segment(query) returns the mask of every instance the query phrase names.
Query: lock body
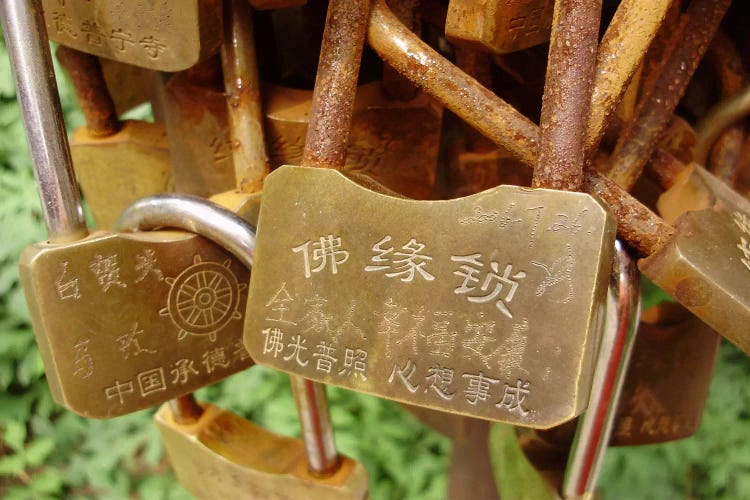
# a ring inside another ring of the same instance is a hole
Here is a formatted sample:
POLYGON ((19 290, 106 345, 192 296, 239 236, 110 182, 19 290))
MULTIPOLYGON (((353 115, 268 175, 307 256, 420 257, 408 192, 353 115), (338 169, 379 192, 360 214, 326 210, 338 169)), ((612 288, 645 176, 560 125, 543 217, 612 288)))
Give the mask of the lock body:
POLYGON ((446 36, 451 42, 471 47, 477 50, 499 54, 514 52, 549 41, 550 35, 554 4, 553 0, 450 0, 445 27, 446 36))
POLYGON ((255 361, 311 379, 433 409, 545 428, 570 419, 583 410, 589 389, 613 246, 614 224, 607 210, 588 195, 504 186, 460 200, 425 202, 392 198, 365 190, 334 170, 283 167, 267 177, 261 209, 256 257, 265 264, 256 270, 251 286, 244 340, 255 361))
POLYGON ((71 151, 75 170, 83 193, 92 211, 98 229, 111 229, 122 211, 137 200, 146 196, 172 190, 172 176, 168 143, 164 124, 135 121, 125 121, 119 131, 107 137, 96 137, 85 127, 76 130, 72 138, 71 151))
POLYGON ((107 88, 113 100, 117 114, 121 115, 131 109, 152 99, 154 91, 156 72, 145 68, 108 59, 99 59, 107 88))
POLYGON ((319 478, 308 473, 303 441, 272 433, 232 413, 211 405, 205 405, 203 413, 197 421, 187 424, 177 423, 170 407, 164 404, 154 417, 172 466, 180 483, 192 494, 201 499, 224 498, 262 498, 288 500, 305 498, 348 499, 367 499, 367 473, 362 465, 346 457, 340 457, 340 468, 331 476, 319 478))
POLYGON ((113 0, 43 0, 42 5, 50 39, 63 45, 98 56, 154 70, 172 72, 186 69, 219 50, 222 38, 221 0, 139 0, 128 2, 113 0))
POLYGON ((54 399, 69 409, 85 417, 110 418, 153 406, 224 378, 249 366, 252 362, 241 341, 248 270, 226 251, 208 240, 190 233, 160 231, 128 234, 95 233, 81 241, 68 245, 37 244, 25 249, 20 262, 21 280, 32 317, 32 323, 54 399))

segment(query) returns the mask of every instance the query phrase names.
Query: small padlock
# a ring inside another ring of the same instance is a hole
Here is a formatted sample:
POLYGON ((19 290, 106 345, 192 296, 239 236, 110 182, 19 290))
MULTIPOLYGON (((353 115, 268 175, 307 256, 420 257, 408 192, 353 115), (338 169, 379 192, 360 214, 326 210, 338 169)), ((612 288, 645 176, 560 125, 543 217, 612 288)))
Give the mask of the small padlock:
POLYGON ((485 0, 481 1, 469 0, 450 0, 445 27, 446 38, 452 42, 486 52, 501 54, 519 51, 532 46, 544 43, 549 40, 552 22, 554 1, 550 0, 485 0))
POLYGON ((71 152, 75 169, 83 192, 99 229, 111 229, 118 216, 128 205, 145 196, 171 190, 171 172, 170 159, 165 129, 163 124, 131 120, 120 122, 112 99, 107 89, 99 59, 93 56, 61 45, 57 51, 57 58, 71 76, 87 125, 76 130, 72 138, 71 152))
MULTIPOLYGON (((200 499, 227 498, 257 498, 287 500, 306 498, 347 499, 364 499, 368 497, 368 483, 367 472, 361 464, 345 456, 337 455, 335 469, 319 475, 310 468, 306 445, 302 440, 275 434, 235 414, 209 404, 199 404, 189 395, 179 401, 164 405, 153 415, 165 449, 178 480, 186 490, 200 499)), ((320 427, 330 432, 330 422, 326 412, 315 415, 322 420, 320 427)))
POLYGON ((100 62, 107 88, 115 106, 115 110, 118 116, 140 105, 154 100, 157 72, 144 68, 108 59, 101 58, 100 62))
MULTIPOLYGON (((87 236, 59 103, 41 10, 31 8, 27 2, 3 3, 3 25, 16 82, 50 240, 27 248, 20 259, 21 280, 52 395, 60 403, 83 416, 107 418, 146 408, 221 379, 250 365, 251 361, 241 343, 242 311, 248 268, 217 245, 195 235, 170 231, 126 235, 100 232, 87 236)), ((200 211, 188 214, 192 228, 222 224, 234 229, 236 239, 244 241, 243 255, 251 256, 254 232, 245 222, 228 212, 196 201, 200 211)))
POLYGON ((138 0, 127 2, 115 0, 65 0, 41 0, 50 40, 83 52, 158 71, 174 72, 186 69, 218 51, 222 33, 221 0, 138 0))

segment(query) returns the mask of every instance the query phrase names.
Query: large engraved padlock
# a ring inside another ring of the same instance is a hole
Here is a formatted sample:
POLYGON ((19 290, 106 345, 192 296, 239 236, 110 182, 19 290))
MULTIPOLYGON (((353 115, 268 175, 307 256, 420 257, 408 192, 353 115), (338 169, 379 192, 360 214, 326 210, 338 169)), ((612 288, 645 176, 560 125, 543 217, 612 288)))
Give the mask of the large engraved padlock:
POLYGON ((221 0, 138 0, 130 2, 123 2, 112 0, 65 0, 42 0, 45 19, 50 39, 63 45, 98 56, 154 70, 172 72, 186 69, 218 51, 222 35, 221 0))
MULTIPOLYGON (((21 258, 21 280, 29 307, 35 333, 54 400, 84 416, 106 418, 149 407, 218 380, 247 367, 252 362, 241 344, 242 310, 248 273, 246 265, 219 246, 197 235, 171 231, 129 234, 98 232, 87 236, 58 98, 40 11, 11 9, 22 27, 40 37, 15 37, 8 43, 20 96, 25 124, 50 240, 27 248, 21 258)), ((243 239, 248 249, 252 247, 255 232, 233 214, 211 207, 207 214, 192 214, 191 221, 230 225, 243 239)))
MULTIPOLYGON (((201 499, 226 498, 263 498, 285 500, 304 498, 357 499, 367 498, 367 473, 361 464, 347 457, 337 455, 335 468, 322 475, 310 471, 306 446, 302 440, 275 434, 235 414, 210 404, 198 403, 190 396, 160 408, 154 417, 171 464, 180 483, 192 494, 201 499)), ((330 424, 326 414, 317 414, 316 418, 322 417, 324 428, 330 433, 330 424)))

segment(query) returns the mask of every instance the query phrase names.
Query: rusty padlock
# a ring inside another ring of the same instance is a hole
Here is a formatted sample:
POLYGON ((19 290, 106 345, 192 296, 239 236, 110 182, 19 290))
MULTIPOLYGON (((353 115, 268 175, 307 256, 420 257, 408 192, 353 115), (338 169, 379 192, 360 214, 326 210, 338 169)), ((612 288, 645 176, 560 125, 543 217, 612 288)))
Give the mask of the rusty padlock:
POLYGON ((75 131, 72 138, 71 152, 75 169, 84 195, 90 207, 98 229, 111 229, 120 213, 129 205, 138 199, 153 194, 171 190, 171 172, 170 159, 165 129, 162 124, 131 120, 120 122, 112 99, 107 89, 99 60, 94 56, 60 45, 57 51, 57 58, 70 75, 88 125, 75 131), (116 178, 116 183, 113 190, 113 182, 116 178))
POLYGON ((42 0, 45 19, 50 38, 60 44, 80 51, 153 70, 171 72, 185 70, 218 51, 221 41, 221 0, 138 0, 127 2, 112 0, 42 0))

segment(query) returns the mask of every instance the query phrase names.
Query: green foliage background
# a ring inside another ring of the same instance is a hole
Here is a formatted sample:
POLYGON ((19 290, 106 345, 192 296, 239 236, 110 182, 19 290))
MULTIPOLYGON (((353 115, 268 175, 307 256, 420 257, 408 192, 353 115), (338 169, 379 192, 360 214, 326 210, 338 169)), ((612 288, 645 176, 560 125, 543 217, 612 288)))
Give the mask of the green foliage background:
MULTIPOLYGON (((17 263, 20 251, 27 245, 46 238, 8 59, 3 44, 0 48, 0 390, 0 497, 9 499, 82 498, 128 498, 177 499, 190 497, 176 482, 166 460, 149 410, 107 421, 84 419, 59 407, 51 400, 18 278, 17 263)), ((750 384, 746 384, 750 369, 746 356, 729 345, 723 345, 702 427, 695 437, 666 445, 609 450, 600 487, 604 498, 750 498, 750 384)), ((446 497, 446 467, 451 442, 418 422, 394 403, 330 387, 329 394, 337 442, 341 451, 361 461, 369 471, 372 499, 437 499, 446 497)), ((276 432, 297 436, 299 429, 286 377, 258 366, 204 390, 198 395, 247 417, 276 432)), ((508 428, 499 426, 492 433, 497 476, 505 498, 538 498, 546 496, 543 488, 529 487, 528 470, 517 451, 507 445, 508 428)), ((59 81, 66 122, 71 130, 83 123, 67 83, 59 81)), ((659 300, 652 292, 647 299, 659 300)))

